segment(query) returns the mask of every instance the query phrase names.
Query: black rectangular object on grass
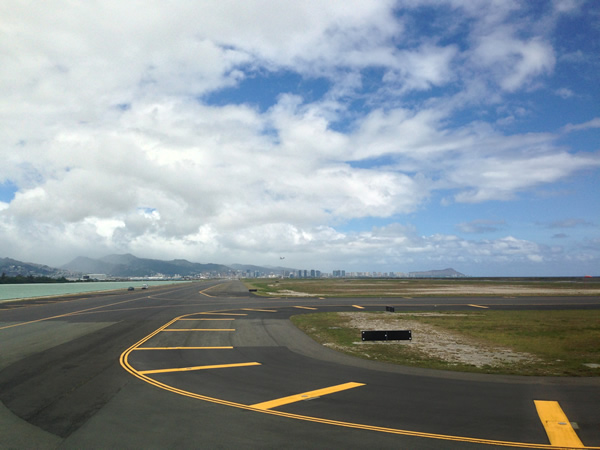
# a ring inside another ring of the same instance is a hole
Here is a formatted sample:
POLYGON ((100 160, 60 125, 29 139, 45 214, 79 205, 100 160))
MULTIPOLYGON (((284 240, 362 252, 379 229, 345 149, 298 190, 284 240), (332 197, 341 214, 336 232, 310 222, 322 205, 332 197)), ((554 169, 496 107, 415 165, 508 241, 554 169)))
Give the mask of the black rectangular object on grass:
POLYGON ((385 340, 412 340, 412 334, 411 330, 373 330, 371 331, 362 331, 362 341, 385 340))

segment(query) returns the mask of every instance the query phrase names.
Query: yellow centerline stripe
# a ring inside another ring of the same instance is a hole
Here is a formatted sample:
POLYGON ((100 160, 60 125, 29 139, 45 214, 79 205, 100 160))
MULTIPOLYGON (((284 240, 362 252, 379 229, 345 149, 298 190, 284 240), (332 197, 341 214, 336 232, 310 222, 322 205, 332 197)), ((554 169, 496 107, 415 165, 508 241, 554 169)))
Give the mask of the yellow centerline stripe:
POLYGON ((359 309, 364 309, 364 307, 362 306, 356 305, 352 305, 352 307, 359 309))
POLYGON ((248 363, 222 364, 223 365, 211 365, 190 367, 178 368, 164 369, 141 371, 138 372, 143 375, 165 373, 178 372, 189 371, 206 370, 226 368, 244 367, 262 365, 257 362, 250 362, 248 363))
POLYGON ((123 301, 105 305, 89 308, 60 315, 53 316, 39 319, 25 322, 18 323, 11 325, 0 327, 0 330, 6 329, 14 327, 22 326, 34 323, 55 319, 72 316, 102 308, 104 308, 129 302, 141 300, 141 298, 134 299, 130 299, 123 301))
POLYGON ((468 304, 468 306, 474 307, 476 308, 489 309, 489 307, 485 306, 472 304, 468 304))
POLYGON ((294 308, 303 309, 312 310, 316 310, 318 309, 313 307, 299 306, 294 306, 294 308))
POLYGON ((210 328, 206 329, 165 329, 161 331, 168 332, 182 332, 201 331, 235 331, 235 329, 213 329, 210 328))
POLYGON ((551 445, 572 448, 584 448, 583 444, 572 427, 569 421, 558 402, 554 401, 544 401, 534 400, 536 409, 547 434, 551 445))
POLYGON ((133 349, 134 350, 189 350, 201 350, 224 349, 232 349, 235 347, 229 346, 216 346, 212 347, 141 347, 133 349))
POLYGON ((341 391, 350 389, 364 385, 364 383, 349 382, 344 384, 339 385, 298 394, 277 399, 252 405, 250 407, 264 410, 268 410, 280 406, 288 404, 311 399, 341 391))

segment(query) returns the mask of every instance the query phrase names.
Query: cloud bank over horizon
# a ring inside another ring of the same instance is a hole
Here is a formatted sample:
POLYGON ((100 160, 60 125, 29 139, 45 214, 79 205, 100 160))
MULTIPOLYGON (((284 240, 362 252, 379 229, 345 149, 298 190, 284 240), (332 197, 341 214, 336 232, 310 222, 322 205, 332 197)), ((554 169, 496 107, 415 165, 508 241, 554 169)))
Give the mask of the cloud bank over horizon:
POLYGON ((600 65, 600 10, 594 1, 548 1, 544 2, 452 0, 354 1, 247 1, 158 2, 112 1, 71 4, 51 1, 35 6, 12 0, 0 4, 0 88, 0 134, 0 256, 60 266, 79 255, 97 257, 112 253, 132 253, 140 257, 222 263, 278 264, 281 255, 291 267, 355 271, 418 271, 451 266, 468 275, 600 275, 600 94, 597 88, 600 65))

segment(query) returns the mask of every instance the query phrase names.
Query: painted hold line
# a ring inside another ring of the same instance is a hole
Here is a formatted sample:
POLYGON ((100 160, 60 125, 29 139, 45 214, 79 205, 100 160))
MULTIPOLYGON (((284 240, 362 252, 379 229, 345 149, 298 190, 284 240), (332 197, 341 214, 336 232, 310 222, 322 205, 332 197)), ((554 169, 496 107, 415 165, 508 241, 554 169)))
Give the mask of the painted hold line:
POLYGON ((262 365, 257 362, 250 362, 248 363, 227 364, 217 365, 211 365, 190 367, 178 368, 162 369, 142 371, 137 372, 143 375, 164 373, 183 372, 188 371, 207 370, 228 368, 244 367, 262 365))
POLYGON ((364 383, 349 382, 344 384, 316 390, 281 398, 265 402, 255 404, 250 407, 263 410, 268 410, 280 406, 301 401, 309 400, 333 393, 355 388, 364 385, 364 383))

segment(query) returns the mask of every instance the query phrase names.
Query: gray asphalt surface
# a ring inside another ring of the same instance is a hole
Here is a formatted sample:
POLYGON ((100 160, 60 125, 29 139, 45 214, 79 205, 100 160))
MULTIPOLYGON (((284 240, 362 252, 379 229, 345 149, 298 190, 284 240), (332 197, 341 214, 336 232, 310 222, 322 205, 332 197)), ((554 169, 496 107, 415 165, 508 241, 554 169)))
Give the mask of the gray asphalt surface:
POLYGON ((534 400, 557 400, 570 421, 577 422, 579 439, 588 447, 600 447, 600 378, 570 379, 491 376, 424 370, 358 360, 321 346, 297 330, 288 320, 290 315, 320 311, 350 311, 357 304, 380 312, 386 304, 407 310, 472 309, 474 303, 495 308, 559 309, 564 308, 600 308, 599 297, 504 299, 497 298, 369 299, 320 299, 310 298, 264 299, 250 296, 242 283, 212 281, 171 286, 139 291, 73 297, 3 305, 0 315, 0 448, 316 448, 387 448, 436 449, 503 448, 502 442, 525 443, 516 447, 547 448, 549 442, 534 405, 534 400), (278 406, 261 413, 251 405, 351 382, 363 384, 354 388, 278 406), (157 331, 173 320, 165 330, 157 331))

